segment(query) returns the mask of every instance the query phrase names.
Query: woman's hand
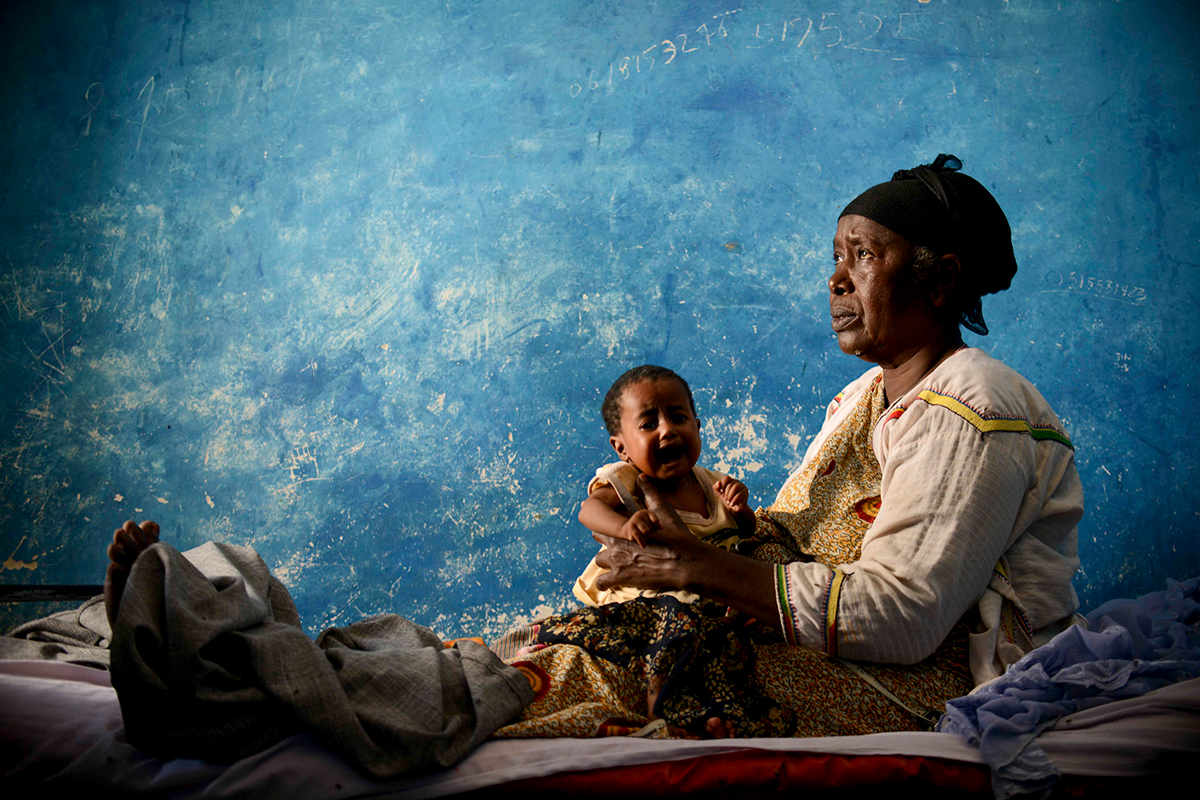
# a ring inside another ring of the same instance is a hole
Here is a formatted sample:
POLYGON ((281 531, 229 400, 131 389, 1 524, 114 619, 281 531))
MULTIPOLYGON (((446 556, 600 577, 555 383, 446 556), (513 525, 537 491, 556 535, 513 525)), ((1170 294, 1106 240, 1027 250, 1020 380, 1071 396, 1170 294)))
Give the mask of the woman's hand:
POLYGON ((642 532, 645 538, 645 546, 640 546, 629 541, 593 533, 593 538, 606 547, 596 557, 597 564, 608 571, 599 576, 597 583, 600 590, 622 585, 644 588, 685 588, 691 580, 688 567, 702 549, 713 549, 696 538, 682 522, 674 509, 662 501, 655 487, 643 476, 639 476, 638 487, 643 493, 647 515, 657 523, 653 528, 642 532))
POLYGON ((770 565, 705 544, 684 525, 673 508, 664 502, 652 484, 639 475, 639 487, 643 494, 646 506, 658 522, 658 528, 648 534, 648 545, 643 549, 633 543, 593 533, 594 538, 607 547, 596 556, 597 565, 609 570, 598 577, 597 585, 602 589, 623 585, 653 589, 673 588, 686 590, 733 607, 760 620, 777 619, 773 571, 770 565))

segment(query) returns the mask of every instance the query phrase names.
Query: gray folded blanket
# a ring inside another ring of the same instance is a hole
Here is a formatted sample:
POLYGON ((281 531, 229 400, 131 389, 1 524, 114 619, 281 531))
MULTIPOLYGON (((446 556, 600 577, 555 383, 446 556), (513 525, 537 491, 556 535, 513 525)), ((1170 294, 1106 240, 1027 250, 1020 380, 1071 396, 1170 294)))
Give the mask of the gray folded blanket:
POLYGON ((98 595, 90 599, 77 608, 59 612, 18 625, 0 638, 0 660, 19 660, 58 661, 107 670, 109 666, 109 642, 111 631, 102 597, 98 595))
POLYGON ((486 647, 464 640, 447 649, 433 632, 395 615, 381 615, 325 632, 314 642, 303 633, 292 598, 253 549, 210 542, 183 554, 161 542, 147 549, 134 563, 120 604, 111 644, 111 670, 129 741, 148 754, 164 757, 191 757, 228 761, 257 752, 290 734, 307 728, 337 753, 372 776, 387 777, 448 766, 462 758, 533 699, 533 689, 521 672, 504 664, 486 647))

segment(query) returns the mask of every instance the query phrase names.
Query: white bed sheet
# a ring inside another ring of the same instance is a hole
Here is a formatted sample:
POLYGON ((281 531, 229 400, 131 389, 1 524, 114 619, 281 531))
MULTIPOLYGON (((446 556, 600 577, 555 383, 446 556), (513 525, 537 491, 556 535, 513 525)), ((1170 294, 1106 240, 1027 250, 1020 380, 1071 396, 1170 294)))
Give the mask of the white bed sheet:
MULTIPOLYGON (((300 800, 328 798, 433 798, 563 772, 677 760, 742 751, 921 756, 982 765, 978 750, 952 734, 898 733, 815 739, 760 739, 712 741, 663 741, 617 738, 594 739, 498 740, 487 742, 456 767, 429 775, 384 781, 365 778, 305 734, 293 736, 256 755, 229 765, 186 759, 167 761, 145 757, 125 741, 118 702, 105 672, 76 665, 40 662, 0 662, 0 771, 9 785, 72 789, 106 785, 122 795, 171 798, 195 797, 300 800)), ((1070 716, 1040 739, 1043 747, 1065 773, 1075 775, 1154 775, 1181 769, 1200 752, 1200 682, 1199 678, 1128 701, 1070 716)))

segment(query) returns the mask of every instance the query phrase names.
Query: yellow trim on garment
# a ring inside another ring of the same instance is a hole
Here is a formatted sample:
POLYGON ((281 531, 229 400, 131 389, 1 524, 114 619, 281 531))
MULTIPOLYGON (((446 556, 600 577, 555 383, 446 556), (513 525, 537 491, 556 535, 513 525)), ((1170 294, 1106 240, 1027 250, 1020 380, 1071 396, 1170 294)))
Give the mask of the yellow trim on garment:
POLYGON ((834 568, 828 592, 826 615, 825 635, 826 653, 831 656, 837 656, 837 614, 841 588, 847 575, 840 570, 834 568))
POLYGON ((786 565, 777 563, 776 568, 775 582, 777 605, 779 611, 781 630, 787 643, 793 645, 798 644, 795 628, 793 609, 788 595, 786 565))
POLYGON ((943 407, 958 415, 983 433, 1001 431, 1027 433, 1037 440, 1049 439, 1074 449, 1068 437, 1051 428, 1035 426, 1023 419, 997 418, 987 419, 958 399, 926 389, 919 393, 918 397, 931 405, 943 407))

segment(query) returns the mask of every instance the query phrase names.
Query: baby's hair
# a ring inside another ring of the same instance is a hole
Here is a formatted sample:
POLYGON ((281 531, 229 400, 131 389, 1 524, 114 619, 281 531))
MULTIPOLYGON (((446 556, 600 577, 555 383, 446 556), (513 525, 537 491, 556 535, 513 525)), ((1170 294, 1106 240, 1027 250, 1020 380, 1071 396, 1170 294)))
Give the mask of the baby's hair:
POLYGON ((616 436, 620 431, 621 400, 626 389, 633 384, 649 380, 676 380, 682 385, 688 398, 692 413, 696 413, 694 401, 690 388, 685 380, 668 368, 647 364, 630 369, 621 375, 612 385, 606 394, 602 404, 601 411, 605 424, 611 436, 616 436))

